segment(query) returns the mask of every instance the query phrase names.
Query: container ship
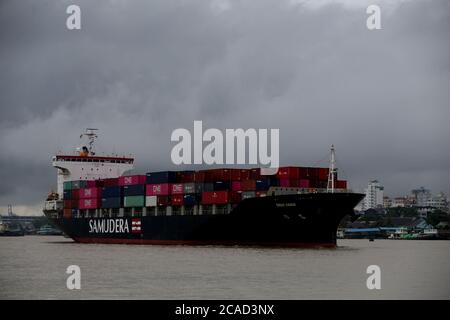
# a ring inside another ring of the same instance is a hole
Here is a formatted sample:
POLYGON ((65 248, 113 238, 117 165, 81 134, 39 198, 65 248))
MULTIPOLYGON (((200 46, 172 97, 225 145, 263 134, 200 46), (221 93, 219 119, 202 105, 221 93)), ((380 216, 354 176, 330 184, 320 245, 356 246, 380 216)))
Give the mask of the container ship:
POLYGON ((93 144, 97 135, 95 129, 87 129, 83 135, 88 138, 89 145, 78 149, 74 155, 58 154, 53 157, 53 165, 57 170, 57 191, 49 194, 44 206, 44 213, 54 225, 75 241, 82 243, 208 245, 309 246, 336 247, 336 230, 342 218, 347 215, 354 216, 354 208, 365 195, 349 191, 346 180, 338 180, 334 159, 334 150, 332 146, 330 166, 326 168, 292 166, 280 167, 275 175, 263 175, 260 168, 247 169, 225 168, 191 171, 168 171, 129 175, 129 171, 133 169, 134 161, 133 157, 107 156, 97 156, 93 150, 93 144))

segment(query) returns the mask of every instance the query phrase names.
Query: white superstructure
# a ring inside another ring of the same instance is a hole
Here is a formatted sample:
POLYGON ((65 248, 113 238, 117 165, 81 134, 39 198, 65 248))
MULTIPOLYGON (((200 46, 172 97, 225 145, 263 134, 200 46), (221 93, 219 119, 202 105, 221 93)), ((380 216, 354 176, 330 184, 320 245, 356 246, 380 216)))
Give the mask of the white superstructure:
POLYGON ((63 184, 65 181, 84 180, 93 180, 109 178, 115 178, 121 176, 126 172, 133 169, 134 165, 134 159, 130 157, 104 156, 95 156, 95 152, 93 150, 93 144, 98 135, 94 134, 96 129, 86 129, 86 133, 82 134, 80 138, 85 136, 89 139, 88 143, 89 147, 78 148, 75 154, 71 155, 63 154, 55 155, 52 159, 53 166, 58 169, 57 176, 57 191, 60 200, 62 198, 63 190, 63 184))

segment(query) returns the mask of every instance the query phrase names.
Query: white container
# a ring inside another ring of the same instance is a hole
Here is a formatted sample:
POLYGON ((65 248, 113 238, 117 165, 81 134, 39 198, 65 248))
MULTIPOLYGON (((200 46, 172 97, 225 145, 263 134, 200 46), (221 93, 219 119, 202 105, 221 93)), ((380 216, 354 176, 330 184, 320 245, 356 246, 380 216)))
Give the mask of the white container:
POLYGON ((146 207, 156 207, 157 205, 157 196, 146 196, 146 207))

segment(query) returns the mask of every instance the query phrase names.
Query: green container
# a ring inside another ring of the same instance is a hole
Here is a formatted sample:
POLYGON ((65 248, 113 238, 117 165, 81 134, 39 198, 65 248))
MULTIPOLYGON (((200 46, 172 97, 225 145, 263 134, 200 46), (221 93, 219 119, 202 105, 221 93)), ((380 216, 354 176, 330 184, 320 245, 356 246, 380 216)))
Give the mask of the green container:
POLYGON ((67 181, 63 182, 63 189, 66 190, 72 190, 72 181, 67 181))
POLYGON ((124 207, 144 207, 145 205, 145 196, 128 196, 124 197, 124 207))

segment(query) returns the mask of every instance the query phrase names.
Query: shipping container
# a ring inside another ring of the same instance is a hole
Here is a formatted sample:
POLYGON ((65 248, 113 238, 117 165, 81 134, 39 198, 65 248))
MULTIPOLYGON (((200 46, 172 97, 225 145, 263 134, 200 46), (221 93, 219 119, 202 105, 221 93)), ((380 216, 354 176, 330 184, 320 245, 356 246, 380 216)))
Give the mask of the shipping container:
POLYGON ((260 191, 268 190, 270 186, 269 178, 265 177, 261 177, 261 178, 255 181, 255 190, 260 191))
POLYGON ((94 180, 87 180, 86 183, 86 188, 93 188, 97 187, 96 181, 94 180))
POLYGON ((146 189, 145 184, 136 185, 129 185, 123 186, 123 195, 124 197, 129 196, 145 196, 146 194, 146 189))
POLYGON ((170 194, 170 187, 171 185, 167 183, 164 183, 160 184, 147 184, 146 189, 146 195, 149 196, 165 196, 170 194))
POLYGON ((193 193, 197 192, 196 191, 196 187, 195 183, 184 183, 184 193, 188 194, 193 193))
POLYGON ((87 181, 85 180, 75 180, 77 181, 72 181, 72 189, 77 189, 86 188, 87 186, 87 181))
POLYGON ((110 187, 103 187, 102 190, 102 198, 109 198, 122 197, 122 188, 118 186, 114 186, 110 187))
POLYGON ((299 187, 299 180, 284 179, 280 179, 280 187, 285 187, 283 188, 290 187, 299 187))
POLYGON ((118 186, 119 180, 118 178, 108 178, 103 180, 103 186, 106 187, 113 187, 118 186))
POLYGON ((202 184, 202 192, 210 192, 214 191, 214 185, 215 184, 206 182, 202 184))
POLYGON ((146 196, 146 207, 156 207, 157 205, 157 196, 146 196))
POLYGON ((63 209, 63 217, 66 218, 72 218, 72 209, 69 208, 65 209, 67 208, 63 209))
POLYGON ((321 180, 328 180, 329 169, 327 168, 318 168, 318 179, 321 180))
POLYGON ((196 205, 198 202, 198 200, 195 194, 185 194, 184 197, 184 205, 189 206, 196 205))
POLYGON ((254 191, 256 188, 256 181, 254 180, 242 180, 241 183, 241 190, 244 191, 254 191))
POLYGON ((160 184, 175 183, 176 181, 176 172, 170 171, 164 171, 160 172, 150 172, 146 174, 146 183, 149 184, 160 184))
POLYGON ((305 179, 300 179, 299 182, 299 187, 302 188, 309 188, 310 186, 309 180, 305 179))
POLYGON ((232 191, 242 191, 241 182, 239 181, 233 181, 232 184, 232 191))
MULTIPOLYGON (((299 171, 300 171, 298 167, 280 167, 276 175, 281 180, 295 180, 299 179, 299 171)), ((281 181, 280 184, 281 186, 281 181)))
POLYGON ((144 207, 145 205, 145 196, 143 195, 134 195, 132 196, 124 196, 124 207, 144 207))
POLYGON ((243 192, 237 191, 232 191, 230 195, 230 202, 233 203, 237 203, 241 202, 242 198, 241 200, 241 193, 243 192))
POLYGON ((213 184, 213 191, 220 191, 231 190, 231 185, 230 181, 215 181, 213 184))
POLYGON ((171 196, 171 205, 174 206, 182 206, 184 203, 184 195, 182 194, 176 194, 171 196))
POLYGON ((79 208, 82 209, 93 209, 100 208, 101 203, 99 198, 92 198, 90 199, 80 199, 79 202, 79 208))
POLYGON ((254 198, 256 195, 255 191, 243 191, 241 194, 241 199, 243 200, 251 198, 254 198))
POLYGON ((345 180, 337 180, 336 183, 336 188, 341 189, 347 189, 347 181, 345 180))
POLYGON ((72 198, 72 191, 70 190, 64 190, 63 193, 63 199, 66 200, 71 200, 72 198))
POLYGON ((120 176, 118 182, 119 186, 136 185, 142 185, 146 183, 146 175, 132 175, 128 176, 120 176))
POLYGON ((64 208, 72 209, 74 208, 78 208, 78 200, 64 200, 64 208))
POLYGON ((230 200, 230 195, 229 191, 213 191, 211 192, 203 192, 202 195, 202 204, 225 204, 229 202, 230 200))
POLYGON ((104 208, 118 208, 122 207, 122 198, 120 197, 109 197, 107 198, 102 198, 102 202, 101 207, 104 208))
POLYGON ((67 181, 63 182, 63 190, 71 190, 72 188, 72 181, 67 181))
POLYGON ((176 183, 193 183, 195 180, 195 171, 178 171, 180 172, 176 172, 176 183))
POLYGON ((249 179, 254 180, 260 179, 261 177, 261 169, 259 168, 253 168, 249 170, 250 172, 249 179))
POLYGON ((76 198, 76 200, 80 199, 79 194, 80 196, 80 189, 72 189, 71 192, 71 197, 74 201, 76 198))
POLYGON ((157 196, 157 205, 160 206, 165 206, 169 205, 170 200, 169 196, 157 196))
POLYGON ((184 193, 184 184, 181 183, 171 184, 171 194, 179 195, 184 193))
POLYGON ((101 189, 99 188, 95 188, 84 188, 79 190, 79 199, 98 198, 102 197, 101 196, 101 189))

